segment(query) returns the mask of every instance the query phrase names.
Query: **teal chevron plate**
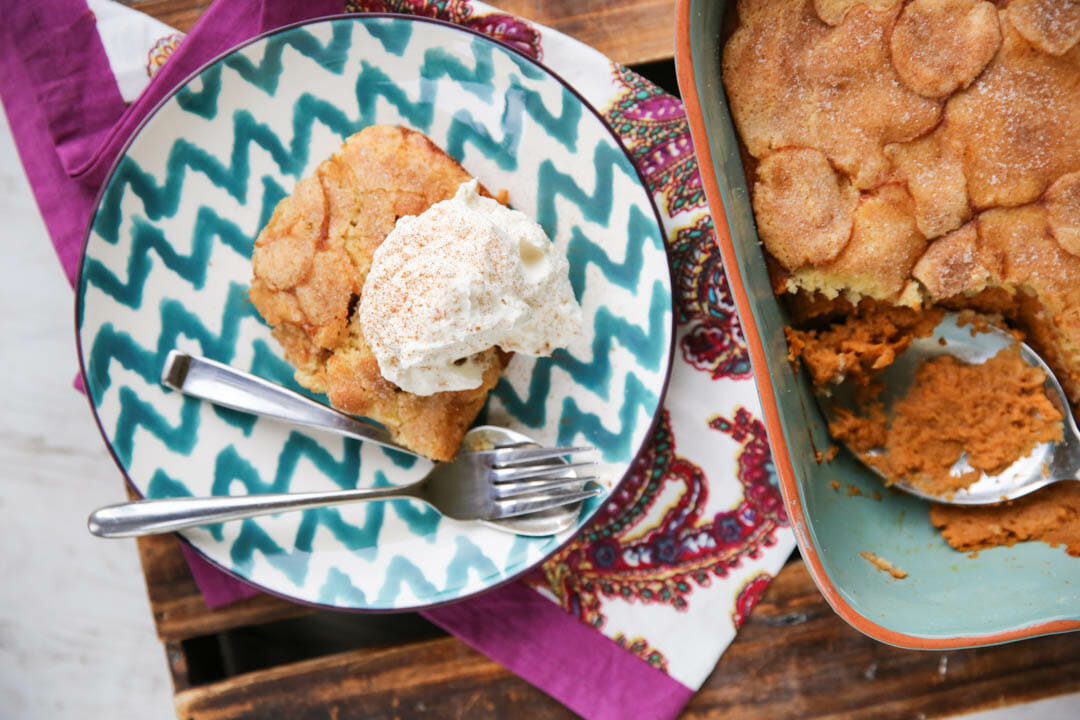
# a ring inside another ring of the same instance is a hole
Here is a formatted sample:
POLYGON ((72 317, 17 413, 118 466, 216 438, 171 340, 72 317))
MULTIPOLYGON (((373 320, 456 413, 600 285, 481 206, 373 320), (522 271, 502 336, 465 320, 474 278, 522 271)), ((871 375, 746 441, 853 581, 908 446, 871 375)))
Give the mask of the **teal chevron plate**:
MULTIPOLYGON (((157 382, 165 356, 174 347, 201 354, 294 387, 290 368, 247 298, 252 242, 278 200, 351 134, 371 124, 398 124, 421 130, 490 188, 508 190, 512 204, 538 220, 570 258, 572 283, 585 312, 585 336, 548 359, 516 356, 488 402, 487 420, 524 432, 545 444, 590 443, 602 450, 602 474, 609 491, 619 482, 644 442, 658 411, 670 367, 673 329, 672 290, 660 223, 648 191, 620 144, 596 112, 557 77, 522 54, 462 28, 418 18, 353 16, 319 21, 261 37, 207 65, 157 108, 129 143, 107 182, 87 237, 78 289, 77 330, 84 379, 106 443, 134 486, 147 497, 298 491, 405 483, 421 477, 431 466, 358 442, 215 408, 167 390, 157 382)), ((508 580, 540 562, 570 537, 526 538, 451 520, 409 500, 321 509, 206 527, 184 533, 186 540, 209 560, 266 590, 305 602, 358 610, 407 610, 461 599, 508 580)), ((579 528, 603 500, 583 509, 579 528)))

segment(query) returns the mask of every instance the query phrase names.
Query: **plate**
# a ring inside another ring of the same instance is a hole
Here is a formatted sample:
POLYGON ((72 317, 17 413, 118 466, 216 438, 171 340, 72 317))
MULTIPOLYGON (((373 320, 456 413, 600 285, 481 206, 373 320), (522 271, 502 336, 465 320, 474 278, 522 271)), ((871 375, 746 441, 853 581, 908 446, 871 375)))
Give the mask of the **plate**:
POLYGON ((726 269, 748 343, 785 504, 804 560, 819 589, 837 613, 860 631, 888 644, 919 649, 950 649, 992 644, 1080 628, 1080 561, 1038 541, 990 549, 971 555, 953 550, 929 523, 927 502, 908 495, 885 493, 876 501, 882 486, 876 476, 846 451, 828 464, 819 464, 814 455, 831 443, 805 370, 796 374, 788 362, 783 327, 789 323, 786 312, 773 294, 756 231, 735 132, 724 94, 720 68, 722 23, 727 2, 680 0, 676 15, 676 56, 679 79, 726 269), (893 580, 860 557, 862 550, 884 557, 910 574, 904 580, 893 580), (843 493, 833 490, 833 481, 845 487, 843 493))
MULTIPOLYGON (((548 358, 515 357, 489 399, 485 421, 524 432, 545 445, 588 443, 600 448, 602 478, 609 491, 623 478, 654 424, 670 370, 673 342, 672 284, 660 220, 643 181, 618 140, 594 109, 558 77, 525 55, 469 30, 423 17, 350 15, 290 26, 252 40, 204 66, 153 112, 131 139, 104 187, 85 243, 77 297, 77 336, 84 379, 101 431, 115 459, 138 492, 148 497, 320 490, 408 483, 423 476, 432 464, 373 446, 212 407, 163 388, 158 381, 165 355, 174 348, 199 353, 298 389, 277 345, 247 298, 252 244, 279 199, 354 132, 373 124, 398 124, 422 131, 492 190, 507 189, 512 205, 537 219, 570 260, 572 284, 584 310, 586 332, 569 347, 548 358)), ((341 506, 209 526, 182 534, 205 558, 262 589, 302 602, 365 611, 413 610, 464 598, 509 580, 541 562, 574 533, 530 539, 446 518, 413 500, 341 506)), ((603 496, 582 508, 579 529, 603 502, 603 496)))

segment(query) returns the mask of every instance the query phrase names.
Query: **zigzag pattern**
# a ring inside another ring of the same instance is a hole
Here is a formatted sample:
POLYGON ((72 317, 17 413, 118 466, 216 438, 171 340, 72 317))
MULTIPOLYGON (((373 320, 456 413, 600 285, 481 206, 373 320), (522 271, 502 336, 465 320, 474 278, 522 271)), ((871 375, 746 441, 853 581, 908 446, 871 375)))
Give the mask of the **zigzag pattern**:
POLYGON ((119 389, 119 399, 120 409, 113 438, 113 445, 117 456, 125 466, 130 464, 134 447, 135 431, 141 426, 164 443, 170 451, 180 454, 189 454, 196 444, 198 427, 200 423, 199 402, 191 398, 184 398, 181 410, 181 422, 179 426, 174 426, 148 403, 141 400, 135 391, 126 386, 119 389))
POLYGON ((379 40, 384 50, 394 55, 402 56, 409 43, 412 33, 412 24, 398 22, 391 19, 384 21, 370 18, 361 26, 373 37, 379 40))
POLYGON ((467 584, 469 572, 474 571, 480 574, 481 580, 498 576, 500 571, 491 560, 473 543, 463 536, 455 537, 456 552, 447 569, 447 583, 441 592, 431 583, 417 566, 405 557, 398 555, 391 559, 384 584, 378 594, 377 606, 392 607, 403 586, 407 584, 417 597, 439 599, 448 593, 463 588, 467 584))
POLYGON ((592 194, 587 193, 571 176, 558 170, 550 160, 546 160, 540 165, 538 183, 537 221, 551 238, 558 234, 558 220, 555 202, 556 196, 563 196, 579 208, 586 220, 603 225, 608 225, 613 205, 613 187, 614 169, 618 169, 636 183, 640 180, 623 152, 617 146, 601 141, 594 149, 594 166, 596 170, 596 185, 592 194))
POLYGON ((573 397, 564 398, 558 441, 559 445, 571 444, 576 436, 580 435, 600 450, 604 460, 612 461, 630 456, 632 452, 631 442, 637 425, 637 413, 640 408, 650 415, 660 399, 653 392, 644 386, 636 376, 628 374, 625 379, 624 400, 618 415, 620 425, 618 430, 608 430, 597 415, 582 411, 573 397))
MULTIPOLYGON (((185 484, 168 476, 162 469, 158 468, 153 475, 145 493, 145 497, 152 498, 191 497, 194 495, 185 484)), ((220 542, 224 539, 223 523, 214 523, 203 527, 209 530, 213 538, 220 542)))
POLYGON ((516 535, 512 545, 507 554, 507 558, 503 568, 504 573, 510 574, 520 569, 527 560, 530 547, 541 545, 546 541, 542 538, 520 535, 516 535))
POLYGON ((269 153, 283 174, 298 175, 307 159, 307 147, 295 147, 295 154, 289 152, 267 126, 257 122, 248 111, 238 111, 234 116, 234 142, 229 165, 224 164, 205 150, 182 138, 173 143, 166 164, 166 180, 160 185, 154 176, 144 170, 128 155, 121 159, 104 194, 93 224, 94 231, 107 242, 116 245, 121 218, 121 201, 128 188, 138 196, 148 217, 153 220, 174 216, 178 208, 187 169, 202 173, 216 186, 223 189, 240 202, 245 202, 250 171, 250 144, 260 145, 269 153))
POLYGON ((349 607, 364 607, 368 605, 366 597, 362 590, 355 587, 347 575, 336 568, 331 568, 328 573, 326 581, 320 589, 318 597, 318 602, 325 605, 339 605, 349 607))
POLYGON ((644 252, 644 242, 646 238, 652 240, 654 247, 661 250, 663 241, 655 223, 649 220, 636 205, 631 207, 627 230, 628 243, 625 250, 625 258, 622 263, 614 262, 602 246, 589 240, 577 226, 572 229, 571 239, 567 248, 567 257, 572 261, 569 276, 576 297, 581 298, 585 289, 586 270, 591 263, 597 265, 605 277, 613 283, 627 289, 635 288, 643 266, 644 252))
POLYGON ((484 554, 480 548, 463 535, 459 535, 455 539, 457 550, 447 569, 447 578, 446 589, 463 588, 468 582, 470 571, 474 571, 479 574, 481 580, 498 576, 499 572, 493 561, 484 554))
POLYGON ((610 357, 613 341, 616 340, 634 355, 642 366, 656 370, 665 356, 667 326, 666 319, 671 303, 670 293, 662 283, 658 282, 653 285, 649 314, 649 326, 646 330, 614 314, 605 307, 599 308, 594 319, 594 336, 592 346, 592 360, 585 363, 564 350, 558 350, 549 358, 538 358, 531 376, 527 396, 522 399, 505 379, 501 379, 492 392, 516 419, 531 427, 542 427, 546 422, 546 409, 543 399, 550 394, 552 367, 559 367, 567 371, 577 384, 587 387, 604 400, 608 400, 612 368, 610 357))
MULTIPOLYGON (((240 321, 255 314, 253 307, 247 302, 246 289, 233 283, 222 316, 222 332, 217 336, 203 324, 196 315, 187 311, 178 300, 164 300, 160 307, 162 330, 156 351, 145 350, 127 332, 117 331, 111 323, 105 323, 96 334, 87 360, 88 389, 95 406, 100 406, 104 394, 111 385, 110 366, 113 360, 138 374, 151 386, 157 386, 166 356, 181 335, 197 340, 206 356, 228 363, 233 357, 240 321)), ((130 388, 122 387, 119 394, 120 412, 114 429, 113 442, 117 455, 126 466, 130 463, 135 431, 141 426, 158 437, 171 451, 184 454, 190 452, 196 441, 199 422, 198 401, 185 397, 182 412, 182 425, 178 428, 174 427, 154 409, 151 403, 143 400, 130 388)))
POLYGON ((258 64, 253 63, 244 53, 236 53, 223 60, 224 65, 237 71, 247 82, 274 96, 283 70, 282 57, 286 47, 292 47, 303 55, 315 61, 323 68, 332 73, 340 75, 343 71, 352 40, 352 28, 345 23, 334 23, 332 27, 332 38, 325 46, 313 35, 302 27, 273 35, 263 43, 264 53, 258 64))
MULTIPOLYGON (((375 63, 363 59, 355 73, 356 118, 310 93, 299 93, 294 103, 288 142, 244 108, 218 118, 226 68, 268 96, 279 92, 285 48, 291 47, 331 74, 343 75, 355 25, 360 24, 390 54, 403 56, 410 45, 412 22, 370 19, 364 23, 335 22, 326 42, 305 30, 289 31, 264 42, 261 60, 237 54, 212 67, 176 97, 182 110, 232 129, 232 148, 225 159, 181 138, 168 151, 162 180, 125 156, 111 180, 93 224, 97 239, 117 246, 128 190, 141 201, 143 217, 128 217, 131 227, 125 268, 118 270, 88 253, 80 294, 92 286, 124 308, 144 312, 142 297, 156 262, 196 293, 204 288, 219 244, 248 258, 254 238, 208 205, 197 209, 188 255, 179 254, 155 222, 175 215, 188 199, 183 192, 188 173, 198 173, 243 205, 261 183, 260 228, 286 192, 275 177, 252 178, 252 145, 268 154, 282 176, 298 177, 307 165, 316 122, 343 138, 376 121, 391 107, 417 129, 429 132, 435 117, 435 99, 451 84, 485 103, 506 102, 496 127, 471 108, 458 110, 449 120, 443 147, 460 160, 471 145, 501 169, 517 169, 524 130, 536 126, 557 146, 574 153, 582 139, 582 105, 560 84, 562 107, 554 114, 528 82, 547 79, 535 65, 500 49, 500 58, 512 61, 521 75, 511 75, 503 92, 496 93, 494 44, 477 38, 471 42, 471 66, 447 49, 432 46, 424 51, 418 98, 414 100, 375 63)), ((293 538, 272 537, 260 521, 245 520, 228 548, 228 561, 238 573, 251 577, 260 555, 310 600, 354 606, 394 607, 406 586, 419 599, 449 599, 468 585, 484 585, 520 568, 531 552, 552 548, 553 538, 514 538, 500 563, 465 536, 443 532, 439 513, 405 500, 350 509, 347 521, 335 507, 304 511, 293 538), (453 556, 437 583, 405 556, 381 559, 379 541, 390 510, 413 536, 435 546, 453 538, 453 556), (358 576, 333 567, 309 587, 310 556, 327 533, 356 557, 386 565, 381 587, 353 581, 358 576)), ((649 290, 648 310, 638 324, 601 306, 593 315, 592 360, 585 361, 562 351, 536 362, 524 398, 502 380, 493 394, 520 423, 539 428, 557 421, 545 417, 553 367, 561 367, 577 384, 605 402, 611 393, 623 393, 617 415, 604 419, 579 398, 564 397, 558 423, 560 444, 579 436, 600 448, 606 461, 623 461, 632 451, 642 409, 651 414, 659 399, 634 375, 612 365, 611 354, 616 342, 636 358, 638 368, 659 373, 666 356, 672 293, 657 279, 649 290)), ((99 326, 87 346, 88 391, 99 407, 114 380, 114 362, 156 387, 164 358, 182 336, 198 343, 204 355, 229 363, 236 355, 241 323, 249 317, 262 322, 247 300, 245 285, 230 284, 217 331, 211 329, 180 299, 166 298, 158 307, 161 330, 152 349, 107 321, 99 326)), ((355 487, 365 469, 359 441, 345 440, 339 457, 302 432, 291 432, 273 460, 252 455, 243 438, 219 448, 213 458, 211 493, 258 493, 288 491, 302 466, 309 466, 342 488, 355 487)), ((607 228, 621 199, 615 197, 616 168, 638 185, 638 176, 616 144, 602 139, 592 149, 595 189, 587 191, 548 159, 538 165, 538 219, 552 237, 558 232, 557 197, 576 206, 586 222, 607 228)), ((622 260, 615 260, 584 226, 572 228, 568 250, 572 265, 571 283, 580 298, 588 291, 587 267, 594 264, 605 281, 644 297, 650 258, 664 250, 660 234, 646 207, 630 204, 625 228, 628 241, 622 260)), ((148 431, 179 456, 190 454, 198 443, 203 404, 184 397, 177 424, 161 415, 132 388, 121 385, 112 442, 123 465, 130 466, 137 432, 148 431)), ((262 339, 251 344, 251 371, 310 395, 295 384, 291 367, 262 339)), ((191 495, 188 485, 158 469, 145 489, 150 497, 191 495)), ((365 471, 377 487, 391 484, 381 467, 414 467, 416 458, 382 450, 378 465, 365 471)), ((251 438, 258 422, 252 415, 211 407, 215 417, 251 438)), ((208 526, 212 538, 224 543, 224 525, 208 526)))
MULTIPOLYGON (((166 162, 165 182, 159 185, 154 177, 141 169, 129 155, 124 157, 110 181, 94 221, 94 230, 109 243, 116 244, 121 216, 120 205, 128 188, 139 197, 151 221, 176 214, 187 170, 201 173, 240 202, 245 202, 250 172, 250 152, 252 143, 267 151, 283 174, 298 177, 308 162, 312 127, 317 120, 343 138, 375 122, 377 98, 384 97, 411 123, 425 132, 431 127, 439 78, 448 77, 468 91, 490 101, 492 93, 492 44, 476 38, 471 46, 475 64, 471 69, 439 47, 427 50, 422 68, 420 100, 415 102, 380 69, 364 61, 355 86, 360 115, 353 121, 334 105, 309 94, 302 95, 293 110, 293 137, 288 149, 267 125, 258 123, 247 110, 238 110, 233 117, 233 145, 228 166, 200 147, 181 138, 174 143, 166 162)), ((518 147, 523 114, 529 114, 543 127, 552 129, 553 136, 564 144, 574 142, 581 108, 564 93, 563 110, 558 117, 548 111, 537 93, 517 85, 501 121, 504 138, 497 142, 467 114, 454 116, 448 136, 448 153, 461 160, 466 142, 471 141, 488 157, 496 157, 501 167, 514 168, 517 160, 510 152, 518 147)), ((197 97, 190 93, 180 104, 184 109, 213 118, 222 89, 220 65, 215 67, 197 97)), ((275 61, 268 48, 258 67, 245 58, 242 75, 259 76, 259 87, 276 89, 281 74, 280 49, 275 61)), ((279 49, 289 44, 322 46, 307 32, 301 30, 277 35, 279 49), (291 37, 297 31, 310 38, 303 43, 291 37)), ((336 23, 335 34, 342 27, 352 27, 345 23, 336 23)), ((323 66, 328 60, 316 58, 323 66)))
POLYGON ((158 468, 154 473, 147 488, 146 497, 151 498, 190 497, 193 495, 186 485, 168 476, 162 469, 158 468))
POLYGON ((99 261, 92 258, 87 259, 84 271, 87 283, 96 286, 122 304, 135 310, 141 306, 143 289, 152 266, 151 253, 157 254, 168 268, 191 284, 194 289, 201 289, 206 279, 208 261, 212 253, 212 241, 216 237, 246 259, 251 257, 254 240, 245 234, 234 224, 219 217, 213 210, 204 206, 199 209, 192 235, 192 248, 190 256, 179 255, 161 230, 139 218, 135 218, 127 269, 127 280, 121 280, 99 261))
MULTIPOLYGON (((276 542, 254 521, 244 520, 241 532, 231 546, 230 557, 238 570, 251 570, 256 552, 265 556, 270 564, 285 573, 295 585, 301 585, 307 574, 315 533, 323 525, 348 549, 361 557, 371 558, 377 550, 377 543, 387 505, 391 506, 415 534, 425 536, 429 542, 434 542, 434 531, 442 516, 432 509, 417 510, 407 501, 394 501, 389 503, 371 503, 365 506, 365 521, 361 527, 343 521, 337 508, 321 508, 305 511, 294 542, 296 553, 288 552, 276 542)), ((336 478, 343 487, 348 486, 347 473, 359 470, 359 442, 350 441, 355 447, 351 452, 347 443, 345 460, 337 464, 319 444, 298 433, 292 433, 281 455, 277 474, 273 483, 264 482, 250 462, 240 456, 231 445, 217 457, 213 495, 227 495, 232 481, 237 480, 243 484, 248 494, 289 491, 295 461, 300 454, 307 454, 328 477, 336 478), (331 474, 326 466, 336 466, 340 472, 331 474)), ((164 494, 151 496, 178 496, 177 482, 167 486, 159 481, 156 489, 164 494)), ((487 567, 470 555, 460 561, 460 565, 487 567)), ((220 541, 223 537, 221 524, 208 526, 213 536, 220 541)), ((390 485, 381 472, 376 474, 376 487, 390 485)))
POLYGON ((576 150, 579 124, 582 113, 582 106, 567 87, 561 89, 562 111, 560 115, 556 116, 548 111, 539 92, 524 87, 517 78, 511 78, 506 97, 508 108, 521 102, 526 113, 545 130, 550 138, 555 140, 572 152, 576 150))
POLYGON ((477 121, 469 111, 461 110, 455 113, 447 138, 446 152, 459 161, 464 159, 466 142, 472 142, 486 157, 495 159, 500 168, 512 170, 517 169, 517 150, 520 143, 523 118, 526 114, 543 127, 550 137, 571 150, 575 148, 577 137, 577 130, 581 115, 581 106, 567 89, 563 89, 563 108, 561 114, 556 116, 547 110, 539 93, 525 88, 513 81, 506 95, 506 110, 503 117, 502 130, 504 134, 502 141, 495 140, 481 121, 477 121))
POLYGON ((383 607, 393 607, 403 585, 408 585, 416 597, 431 598, 437 597, 438 593, 436 586, 427 579, 424 574, 417 566, 401 555, 396 555, 391 559, 385 574, 386 580, 376 599, 376 606, 383 607))
POLYGON ((220 95, 222 76, 222 67, 220 63, 212 66, 199 75, 193 82, 199 82, 202 86, 202 90, 194 90, 191 85, 186 85, 179 90, 175 97, 179 106, 186 111, 208 119, 216 118, 218 107, 217 102, 220 95))
POLYGON ((241 524, 241 531, 230 548, 230 558, 234 568, 240 574, 250 576, 255 561, 254 557, 256 552, 262 554, 272 566, 281 571, 295 587, 302 586, 307 575, 308 565, 308 557, 306 553, 286 552, 262 527, 258 522, 252 519, 244 519, 241 524))
POLYGON ((330 72, 341 75, 352 40, 351 28, 343 24, 333 26, 331 41, 325 47, 309 32, 303 29, 296 29, 275 35, 264 43, 264 55, 257 65, 242 54, 232 55, 203 72, 200 76, 202 90, 196 91, 189 86, 182 87, 176 96, 179 107, 210 120, 216 116, 221 87, 222 67, 233 68, 247 81, 272 96, 276 91, 283 70, 282 57, 286 47, 292 47, 330 72))
POLYGON ((545 78, 545 73, 540 67, 528 60, 514 53, 505 53, 506 58, 515 64, 524 77, 531 80, 539 80, 545 78))

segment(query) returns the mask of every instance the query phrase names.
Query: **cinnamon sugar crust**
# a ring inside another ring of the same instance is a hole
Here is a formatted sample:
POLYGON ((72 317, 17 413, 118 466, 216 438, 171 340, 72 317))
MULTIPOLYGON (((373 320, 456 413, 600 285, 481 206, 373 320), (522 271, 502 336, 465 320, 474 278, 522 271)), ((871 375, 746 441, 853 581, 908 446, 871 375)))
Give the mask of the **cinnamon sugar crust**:
POLYGON ((759 164, 753 200, 756 215, 760 217, 759 232, 766 249, 787 267, 824 264, 833 260, 849 244, 859 193, 847 180, 835 172, 822 152, 809 149, 790 149, 772 153, 759 164))
POLYGON ((996 9, 993 4, 984 0, 912 0, 901 11, 890 36, 890 59, 903 83, 924 97, 939 98, 968 86, 989 62, 1000 46, 1001 40, 996 9))
POLYGON ((1031 44, 1046 53, 1058 55, 1064 54, 1080 41, 1080 4, 1074 0, 1011 0, 1008 7, 1014 26, 1031 44))
POLYGON ((724 79, 735 122, 750 154, 760 159, 775 151, 793 147, 817 149, 825 154, 834 166, 848 175, 855 188, 870 189, 885 179, 889 163, 882 150, 885 144, 913 139, 933 128, 940 121, 941 102, 923 97, 901 83, 889 60, 886 37, 899 10, 899 3, 877 12, 859 2, 846 11, 840 24, 832 28, 818 17, 810 0, 749 0, 738 5, 741 24, 725 46, 722 60, 724 79))
POLYGON ((1060 247, 1074 256, 1080 256, 1080 171, 1061 176, 1048 189, 1044 199, 1051 235, 1060 247))
POLYGON ((1080 52, 1077 43, 1053 55, 1031 41, 1034 26, 1068 30, 1071 14, 1034 1, 999 7, 980 0, 915 0, 907 4, 785 0, 744 0, 738 4, 739 24, 723 50, 723 73, 735 123, 756 167, 753 178, 755 212, 769 253, 778 260, 784 289, 877 300, 919 308, 949 295, 975 294, 989 287, 1029 293, 1048 306, 1047 318, 1064 342, 1062 356, 1076 357, 1080 369, 1080 328, 1074 327, 1068 311, 1080 303, 1057 282, 1030 282, 1016 267, 1033 261, 1045 268, 1080 248, 1080 52), (1005 216, 1017 234, 1035 228, 1037 241, 1026 245, 1001 242, 1001 209, 1030 207, 1041 212, 1005 216), (819 188, 819 197, 808 197, 811 184, 819 188), (852 233, 841 240, 850 217, 852 233), (851 192, 860 197, 852 210, 851 192))

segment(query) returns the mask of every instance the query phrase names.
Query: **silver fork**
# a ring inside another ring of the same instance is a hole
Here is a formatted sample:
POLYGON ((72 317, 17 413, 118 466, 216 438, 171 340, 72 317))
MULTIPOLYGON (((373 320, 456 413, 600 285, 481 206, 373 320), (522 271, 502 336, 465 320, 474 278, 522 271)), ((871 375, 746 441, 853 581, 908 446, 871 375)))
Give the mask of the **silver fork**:
MULTIPOLYGON (((547 534, 567 528, 578 515, 573 505, 603 492, 595 478, 576 474, 595 463, 566 463, 565 456, 594 450, 588 447, 540 448, 519 442, 528 438, 503 428, 484 426, 469 431, 464 447, 474 447, 476 443, 504 445, 508 440, 518 445, 460 452, 453 462, 436 465, 426 477, 411 485, 382 488, 228 497, 152 499, 103 507, 91 514, 87 525, 93 534, 105 537, 122 537, 167 532, 217 522, 354 501, 413 498, 425 501, 450 518, 490 522, 495 528, 532 535, 547 534)), ((279 385, 209 359, 171 351, 164 366, 161 382, 172 389, 227 407, 317 429, 328 430, 412 454, 417 454, 393 442, 386 431, 312 400, 279 385)))
POLYGON ((317 492, 264 494, 243 496, 151 499, 111 505, 92 512, 88 520, 88 528, 92 534, 102 537, 129 537, 170 532, 202 525, 288 511, 309 509, 357 501, 411 499, 424 501, 446 516, 459 520, 495 520, 528 514, 577 503, 601 493, 602 489, 594 483, 581 484, 591 478, 553 476, 566 473, 567 469, 584 467, 591 463, 537 467, 533 464, 589 449, 558 447, 554 448, 501 448, 463 453, 454 462, 438 464, 421 480, 402 486, 317 492))

